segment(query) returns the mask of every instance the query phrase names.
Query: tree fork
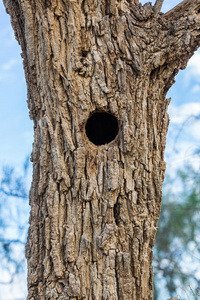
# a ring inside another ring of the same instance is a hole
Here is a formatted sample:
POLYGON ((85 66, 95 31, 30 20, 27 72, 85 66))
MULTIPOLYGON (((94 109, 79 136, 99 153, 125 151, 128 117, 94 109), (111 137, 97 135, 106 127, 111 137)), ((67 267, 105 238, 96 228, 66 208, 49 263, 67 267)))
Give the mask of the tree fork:
POLYGON ((149 3, 142 6, 137 0, 131 1, 104 0, 100 1, 86 0, 81 1, 57 0, 4 0, 5 7, 10 16, 16 37, 21 46, 28 91, 28 103, 30 115, 34 122, 34 142, 32 155, 33 169, 33 180, 30 193, 30 202, 31 208, 29 232, 26 247, 26 255, 28 262, 28 299, 61 299, 148 300, 153 299, 153 281, 152 252, 160 213, 162 193, 162 185, 165 170, 164 151, 169 120, 167 110, 169 99, 165 100, 167 91, 174 82, 174 77, 181 68, 185 68, 188 60, 199 46, 200 0, 184 1, 166 14, 159 13, 163 2, 158 0, 154 7, 149 3), (114 139, 106 144, 88 139, 93 136, 94 131, 101 135, 105 132, 114 139), (108 115, 112 115, 117 121, 119 131, 112 135, 107 132, 111 127, 108 115), (96 118, 87 135, 85 126, 92 115, 96 116, 102 112, 100 124, 96 118))

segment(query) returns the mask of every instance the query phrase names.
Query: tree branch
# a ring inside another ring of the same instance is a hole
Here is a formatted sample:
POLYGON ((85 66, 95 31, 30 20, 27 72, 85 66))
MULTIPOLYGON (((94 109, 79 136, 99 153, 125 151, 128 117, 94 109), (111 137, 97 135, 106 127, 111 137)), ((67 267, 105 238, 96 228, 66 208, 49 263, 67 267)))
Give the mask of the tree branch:
MULTIPOLYGON (((194 53, 200 45, 200 0, 185 0, 168 12, 160 16, 160 22, 163 26, 165 33, 165 38, 161 38, 163 49, 166 49, 166 55, 168 63, 174 61, 177 67, 177 70, 185 68, 189 59, 194 53)), ((163 35, 164 31, 160 34, 163 35)))
MULTIPOLYGON (((196 6, 196 5, 200 4, 200 1, 198 0, 185 0, 183 1, 176 6, 166 13, 165 14, 164 16, 168 18, 176 17, 176 13, 177 14, 181 15, 180 14, 185 12, 188 7, 192 5, 196 6)), ((160 0, 156 0, 158 1, 160 0)))
POLYGON ((156 2, 154 6, 154 14, 156 15, 161 11, 162 5, 164 1, 165 0, 156 0, 156 2))

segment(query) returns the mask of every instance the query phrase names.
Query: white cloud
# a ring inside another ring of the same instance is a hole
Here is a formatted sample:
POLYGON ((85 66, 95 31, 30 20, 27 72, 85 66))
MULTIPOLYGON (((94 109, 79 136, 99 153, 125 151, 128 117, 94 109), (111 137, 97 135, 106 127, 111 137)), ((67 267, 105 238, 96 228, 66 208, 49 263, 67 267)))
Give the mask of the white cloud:
POLYGON ((19 50, 20 48, 20 47, 17 42, 14 35, 14 32, 11 26, 9 25, 7 26, 6 26, 0 29, 0 36, 1 44, 3 44, 5 46, 10 46, 14 47, 13 46, 18 48, 19 50))
POLYGON ((17 65, 21 64, 21 60, 17 59, 11 59, 5 63, 1 66, 1 70, 4 71, 9 71, 13 69, 13 67, 15 67, 17 65))
POLYGON ((176 124, 180 124, 180 125, 187 120, 189 121, 200 115, 200 103, 196 102, 191 102, 193 103, 186 103, 182 105, 176 107, 172 105, 169 107, 169 111, 170 119, 171 123, 176 124))
POLYGON ((194 93, 198 93, 200 89, 199 82, 200 84, 200 49, 195 52, 195 53, 190 59, 187 66, 186 70, 184 73, 184 80, 186 81, 183 83, 187 85, 196 82, 196 85, 193 87, 192 92, 194 93))
MULTIPOLYGON (((7 284, 1 285, 1 292, 0 299, 3 300, 17 300, 15 299, 21 300, 26 299, 27 292, 26 285, 26 273, 22 274, 22 273, 16 276, 15 276, 13 281, 11 284, 7 284)), ((1 278, 5 279, 3 280, 5 281, 10 279, 9 272, 1 269, 1 278)))
POLYGON ((200 143, 200 119, 197 121, 195 121, 192 127, 191 136, 192 134, 193 138, 195 138, 199 140, 199 145, 200 143))
POLYGON ((199 170, 200 162, 200 157, 194 154, 195 150, 197 150, 198 146, 196 143, 196 148, 194 143, 184 142, 183 139, 177 141, 175 145, 175 143, 171 143, 170 147, 168 142, 167 145, 165 153, 165 159, 167 163, 167 167, 166 172, 174 176, 176 176, 176 171, 181 168, 185 165, 191 165, 196 171, 199 170))
POLYGON ((16 58, 11 58, 5 62, 3 62, 0 66, 0 82, 11 82, 9 83, 16 81, 16 77, 18 81, 19 82, 24 82, 25 78, 24 79, 24 74, 22 71, 22 61, 20 57, 18 59, 18 57, 16 58))
POLYGON ((191 90, 191 93, 196 94, 196 93, 200 93, 200 84, 197 84, 193 86, 191 90))
POLYGON ((200 75, 200 48, 192 57, 189 61, 188 64, 187 69, 188 73, 192 76, 196 76, 195 77, 200 75))
POLYGON ((196 150, 200 148, 200 118, 198 118, 200 115, 200 103, 192 102, 176 106, 171 105, 169 108, 169 113, 171 121, 170 123, 165 155, 168 163, 167 165, 167 169, 170 173, 174 171, 182 166, 186 163, 192 164, 195 169, 200 166, 200 158, 194 154, 196 150))

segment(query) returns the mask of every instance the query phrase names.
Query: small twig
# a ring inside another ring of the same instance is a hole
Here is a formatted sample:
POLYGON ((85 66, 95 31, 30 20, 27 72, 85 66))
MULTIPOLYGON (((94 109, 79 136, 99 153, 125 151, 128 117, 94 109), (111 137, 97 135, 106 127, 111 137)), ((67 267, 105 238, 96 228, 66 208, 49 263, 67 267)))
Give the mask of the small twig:
POLYGON ((161 11, 162 5, 164 1, 165 0, 156 0, 156 2, 154 6, 154 14, 156 15, 161 11))
POLYGON ((22 241, 19 239, 13 240, 15 239, 12 240, 0 239, 0 243, 7 244, 15 243, 16 244, 20 244, 24 245, 25 243, 26 242, 22 241))
POLYGON ((28 198, 28 194, 27 196, 26 192, 23 191, 17 192, 13 190, 9 191, 7 191, 3 188, 0 188, 0 193, 2 193, 6 196, 20 198, 28 198))

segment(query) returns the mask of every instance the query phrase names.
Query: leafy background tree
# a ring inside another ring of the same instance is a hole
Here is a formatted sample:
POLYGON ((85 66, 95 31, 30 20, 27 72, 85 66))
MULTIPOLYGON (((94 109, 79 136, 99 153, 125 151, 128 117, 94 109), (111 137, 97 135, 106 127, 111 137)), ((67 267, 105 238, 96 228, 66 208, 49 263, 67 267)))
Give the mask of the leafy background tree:
MULTIPOLYGON (((163 198, 161 214, 158 225, 159 229, 157 233, 154 251, 154 300, 161 299, 164 288, 170 297, 181 295, 183 300, 187 297, 185 290, 191 292, 187 295, 193 297, 190 287, 196 295, 200 294, 200 239, 199 237, 200 231, 200 144, 191 144, 191 148, 185 155, 185 159, 181 166, 175 168, 168 166, 163 188, 163 198)), ((186 117, 179 126, 173 124, 171 130, 174 134, 173 142, 171 142, 171 149, 179 155, 180 151, 180 146, 179 141, 188 138, 188 133, 191 126, 199 124, 200 115, 191 115, 186 117)))
MULTIPOLYGON (((23 295, 21 299, 25 299, 26 287, 26 262, 24 252, 25 243, 27 234, 29 209, 28 200, 28 193, 30 178, 30 168, 29 157, 27 157, 20 173, 12 167, 7 166, 3 168, 0 180, 0 263, 0 291, 10 290, 11 294, 13 288, 13 296, 18 289, 18 294, 15 298, 19 300, 18 295, 23 295)), ((0 299, 7 299, 8 295, 4 297, 4 293, 1 292, 0 299)))
POLYGON ((200 287, 200 275, 198 272, 200 268, 200 237, 199 239, 200 230, 200 170, 196 170, 192 165, 186 165, 185 167, 177 171, 175 182, 173 177, 167 176, 164 186, 164 193, 161 216, 159 222, 159 229, 157 234, 154 252, 154 272, 155 276, 154 297, 155 300, 160 299, 161 292, 158 288, 161 286, 167 289, 169 294, 171 297, 180 294, 180 286, 184 287, 185 284, 190 284, 194 291, 200 287), (173 187, 179 185, 179 191, 173 187))

